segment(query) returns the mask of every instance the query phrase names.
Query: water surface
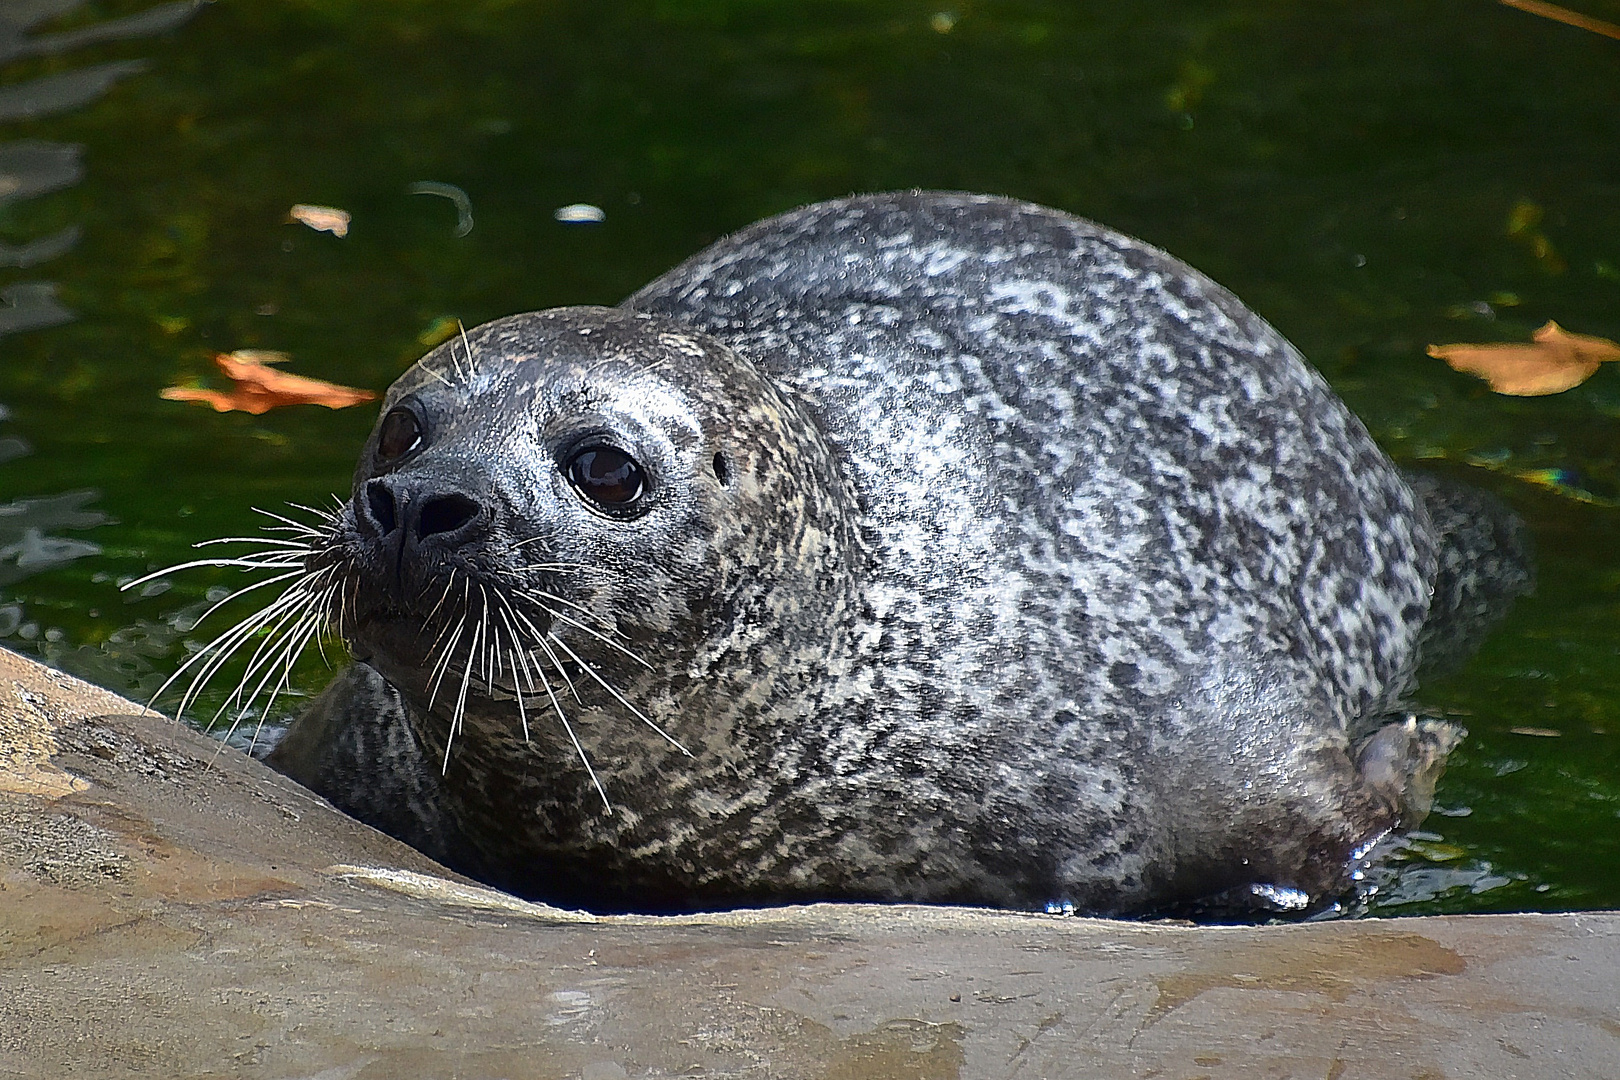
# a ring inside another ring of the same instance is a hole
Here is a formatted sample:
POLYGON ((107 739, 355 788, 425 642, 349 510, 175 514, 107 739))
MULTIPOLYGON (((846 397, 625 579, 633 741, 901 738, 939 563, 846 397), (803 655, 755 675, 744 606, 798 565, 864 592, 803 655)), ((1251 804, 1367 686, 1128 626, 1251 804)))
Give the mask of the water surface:
MULTIPOLYGON (((253 418, 159 400, 163 385, 208 381, 215 350, 285 349, 298 372, 380 390, 449 325, 564 303, 611 303, 726 231, 797 204, 860 190, 931 186, 1013 194, 1089 216, 1166 248, 1225 283, 1299 345, 1399 462, 1440 468, 1499 493, 1530 521, 1539 545, 1541 584, 1467 670, 1424 687, 1422 704, 1469 726, 1418 849, 1373 906, 1383 912, 1620 907, 1620 514, 1620 371, 1553 398, 1505 399, 1423 355, 1428 342, 1523 339, 1549 317, 1572 329, 1620 339, 1620 42, 1486 2, 970 3, 571 0, 469 3, 230 0, 210 5, 11 0, 0 8, 0 218, 0 641, 133 696, 149 694, 203 636, 188 621, 229 575, 202 573, 121 595, 116 584, 189 556, 192 541, 254 528, 250 507, 319 501, 344 490, 372 410, 288 409, 253 418), (337 205, 354 216, 344 239, 286 221, 293 203, 337 205), (453 185, 469 195, 474 227, 463 236, 451 201, 410 192, 418 182, 453 185), (559 224, 552 212, 578 202, 602 208, 600 224, 559 224)), ((308 695, 328 677, 318 658, 300 669, 296 692, 308 695)), ((1617 0, 1587 0, 1585 14, 1620 22, 1617 0)))

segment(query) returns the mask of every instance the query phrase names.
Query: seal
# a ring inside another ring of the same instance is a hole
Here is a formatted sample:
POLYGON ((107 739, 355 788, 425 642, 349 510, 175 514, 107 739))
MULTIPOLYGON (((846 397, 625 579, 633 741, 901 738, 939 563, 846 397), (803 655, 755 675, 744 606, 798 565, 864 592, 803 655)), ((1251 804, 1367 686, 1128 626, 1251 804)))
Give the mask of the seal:
POLYGON ((645 912, 843 897, 1136 913, 1219 894, 1306 907, 1343 890, 1352 860, 1379 836, 1420 819, 1457 729, 1405 713, 1423 650, 1446 640, 1441 618, 1527 588, 1522 531, 1508 513, 1441 517, 1442 486, 1412 487, 1292 345, 1229 293, 1155 248, 1061 212, 1001 197, 913 192, 836 199, 759 223, 717 243, 613 308, 565 308, 498 319, 437 348, 394 383, 358 465, 351 494, 297 558, 356 661, 293 727, 267 760, 351 812, 481 880, 556 903, 645 912))

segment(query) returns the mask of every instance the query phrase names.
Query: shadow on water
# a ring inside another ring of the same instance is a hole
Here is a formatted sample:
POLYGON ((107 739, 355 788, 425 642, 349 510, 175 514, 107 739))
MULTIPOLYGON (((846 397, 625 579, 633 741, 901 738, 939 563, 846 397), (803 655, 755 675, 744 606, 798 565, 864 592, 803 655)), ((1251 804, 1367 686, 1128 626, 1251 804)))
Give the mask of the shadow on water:
MULTIPOLYGON (((1468 726, 1427 827, 1389 860, 1363 906, 1374 913, 1620 907, 1620 441, 1620 370, 1552 399, 1504 399, 1422 355, 1428 342, 1522 340, 1544 320, 1620 339, 1620 43, 1488 3, 1158 4, 977 0, 972 4, 724 0, 356 5, 314 0, 198 5, 137 0, 11 0, 0 8, 0 354, 0 641, 131 696, 144 697, 205 639, 192 623, 233 581, 224 571, 118 593, 117 584, 190 557, 193 541, 252 529, 250 507, 319 502, 347 489, 353 455, 375 415, 365 409, 218 414, 158 399, 165 384, 210 381, 215 350, 284 349, 302 373, 379 391, 448 326, 562 303, 612 303, 718 236, 770 212, 852 191, 924 186, 1009 193, 1092 217, 1163 247, 1220 280, 1296 342, 1404 468, 1433 468, 1499 495, 1530 522, 1541 557, 1538 594, 1519 605, 1466 669, 1425 684, 1420 703, 1468 726), (293 203, 332 204, 354 214, 344 239, 286 221, 293 203)), ((328 675, 317 658, 296 675, 295 692, 313 693, 328 675)), ((1586 14, 1620 21, 1618 0, 1590 0, 1586 14)), ((220 689, 200 703, 203 717, 226 702, 220 689)))

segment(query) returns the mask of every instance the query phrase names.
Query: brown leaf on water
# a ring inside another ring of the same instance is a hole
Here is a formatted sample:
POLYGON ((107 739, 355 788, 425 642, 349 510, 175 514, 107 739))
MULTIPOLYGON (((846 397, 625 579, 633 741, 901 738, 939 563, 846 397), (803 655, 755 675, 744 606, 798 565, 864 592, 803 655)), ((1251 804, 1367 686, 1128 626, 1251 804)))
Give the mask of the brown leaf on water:
POLYGON ((216 364, 219 356, 228 356, 235 361, 243 363, 272 364, 280 364, 289 362, 291 358, 290 354, 282 351, 270 350, 243 349, 234 351, 228 354, 216 354, 216 364))
POLYGON ((1620 40, 1620 25, 1584 15, 1542 0, 1499 0, 1502 4, 1608 37, 1620 40))
POLYGON ((308 204, 296 204, 289 210, 289 220, 301 223, 315 230, 329 232, 340 238, 346 236, 352 218, 348 212, 338 208, 308 204))
POLYGON ((1485 379, 1495 393, 1512 396, 1540 396, 1560 393, 1579 385, 1592 376, 1603 362, 1620 361, 1620 345, 1605 338, 1568 332, 1550 320, 1534 333, 1532 343, 1449 344, 1429 346, 1427 354, 1443 360, 1455 370, 1485 379))
POLYGON ((220 412, 236 410, 258 415, 283 406, 301 404, 316 404, 335 409, 349 407, 375 400, 378 395, 373 392, 279 371, 266 365, 287 361, 287 354, 258 350, 240 350, 236 352, 215 354, 215 362, 234 385, 226 391, 176 386, 164 388, 160 393, 164 399, 205 404, 220 412))

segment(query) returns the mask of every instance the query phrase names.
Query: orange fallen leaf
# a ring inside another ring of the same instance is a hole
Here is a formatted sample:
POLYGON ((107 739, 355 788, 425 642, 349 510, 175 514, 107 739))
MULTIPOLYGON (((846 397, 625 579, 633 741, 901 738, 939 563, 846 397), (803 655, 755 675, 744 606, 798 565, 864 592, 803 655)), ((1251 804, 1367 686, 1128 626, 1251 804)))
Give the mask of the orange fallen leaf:
POLYGON ((1452 369, 1485 379, 1495 393, 1512 396, 1539 396, 1560 393, 1579 385, 1592 376, 1603 362, 1620 361, 1620 345, 1605 338, 1568 332, 1551 321, 1534 332, 1532 343, 1501 343, 1429 345, 1428 355, 1444 360, 1452 369))
POLYGON ((338 237, 345 237, 351 221, 351 216, 348 212, 338 208, 308 204, 296 204, 289 210, 289 219, 304 224, 314 230, 329 232, 338 237))
POLYGON ((282 351, 270 350, 242 349, 226 354, 216 354, 216 363, 218 355, 227 355, 237 361, 246 363, 273 364, 288 363, 291 359, 290 354, 282 351))
POLYGON ((1620 25, 1583 15, 1557 5, 1539 0, 1499 0, 1502 4, 1615 39, 1620 40, 1620 25))
POLYGON ((236 410, 258 415, 286 405, 316 404, 335 409, 353 406, 375 400, 378 395, 370 391, 343 386, 322 380, 285 373, 266 365, 287 360, 286 354, 257 350, 215 354, 215 363, 234 385, 223 391, 179 386, 165 387, 160 394, 165 399, 206 404, 221 412, 236 410))

